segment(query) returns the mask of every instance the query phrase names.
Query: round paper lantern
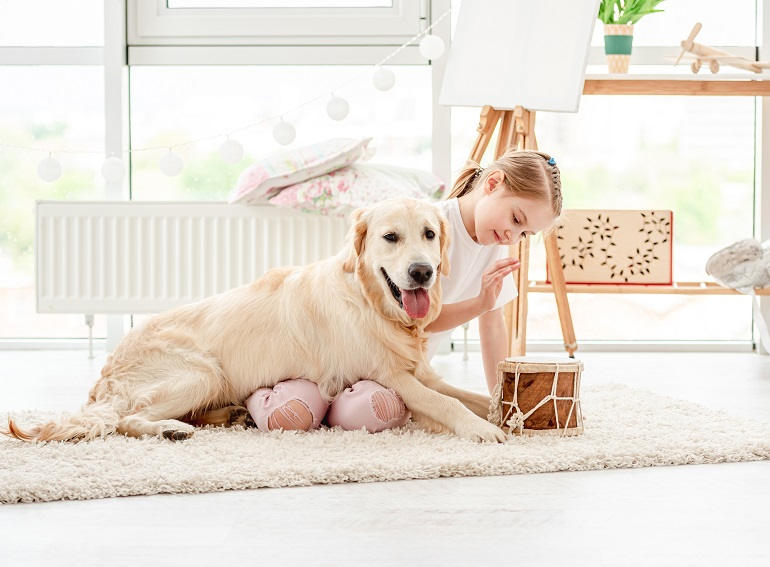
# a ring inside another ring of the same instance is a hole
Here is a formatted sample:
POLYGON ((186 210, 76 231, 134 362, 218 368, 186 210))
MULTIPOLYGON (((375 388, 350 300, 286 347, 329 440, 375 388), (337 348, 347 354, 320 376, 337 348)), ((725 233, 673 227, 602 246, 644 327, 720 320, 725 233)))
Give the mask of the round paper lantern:
POLYGON ((107 182, 116 183, 123 181, 124 171, 123 161, 119 158, 114 156, 112 157, 108 157, 103 163, 101 170, 102 175, 107 182))
POLYGON ((232 163, 238 163, 243 157, 244 151, 242 146, 237 140, 228 139, 220 146, 219 151, 220 156, 225 162, 232 163))
POLYGON ((337 96, 332 96, 327 105, 327 114, 334 120, 343 120, 348 115, 349 109, 349 103, 344 99, 337 96))
POLYGON ((382 67, 379 67, 373 76, 372 80, 375 87, 379 90, 386 91, 392 88, 395 82, 395 76, 391 70, 382 67))
POLYGON ((273 132, 274 139, 280 144, 287 145, 291 143, 296 138, 296 132, 294 127, 289 123, 282 120, 274 127, 273 132))
POLYGON ((183 160, 177 155, 170 150, 159 160, 159 167, 163 173, 171 177, 178 175, 183 170, 183 160))
POLYGON ((61 175, 61 166, 57 160, 49 155, 49 156, 40 161, 37 168, 38 175, 42 180, 50 183, 56 181, 61 175))
POLYGON ((444 42, 441 38, 435 35, 427 35, 419 42, 419 50, 424 57, 431 60, 439 58, 444 52, 445 47, 444 42))

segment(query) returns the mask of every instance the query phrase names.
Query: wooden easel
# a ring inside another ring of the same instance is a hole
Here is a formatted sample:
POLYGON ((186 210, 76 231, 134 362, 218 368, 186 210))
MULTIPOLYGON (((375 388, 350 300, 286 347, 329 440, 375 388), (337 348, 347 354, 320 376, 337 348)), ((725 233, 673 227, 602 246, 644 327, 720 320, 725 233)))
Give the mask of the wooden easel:
MULTIPOLYGON (((498 123, 501 123, 495 154, 495 160, 513 146, 518 150, 537 150, 537 144, 534 130, 536 113, 518 106, 511 110, 499 110, 485 105, 481 112, 477 138, 470 155, 470 160, 480 163, 498 123)), ((514 274, 517 283, 518 297, 505 306, 504 313, 508 335, 508 356, 520 356, 525 354, 526 348, 527 295, 528 289, 529 240, 525 238, 510 247, 511 256, 520 260, 520 268, 514 274)), ((577 346, 566 291, 565 281, 555 231, 544 236, 547 260, 561 325, 565 349, 573 359, 577 346)))

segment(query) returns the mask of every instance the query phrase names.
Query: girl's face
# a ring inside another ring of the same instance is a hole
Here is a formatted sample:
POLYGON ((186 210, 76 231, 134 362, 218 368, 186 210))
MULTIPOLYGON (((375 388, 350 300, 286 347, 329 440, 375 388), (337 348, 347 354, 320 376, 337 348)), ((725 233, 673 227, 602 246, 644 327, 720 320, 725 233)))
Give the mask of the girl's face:
POLYGON ((550 226, 554 219, 549 201, 520 197, 511 192, 503 181, 502 171, 493 171, 478 190, 482 192, 476 203, 474 211, 475 239, 481 245, 502 244, 509 245, 517 242, 522 238, 541 231, 550 226))

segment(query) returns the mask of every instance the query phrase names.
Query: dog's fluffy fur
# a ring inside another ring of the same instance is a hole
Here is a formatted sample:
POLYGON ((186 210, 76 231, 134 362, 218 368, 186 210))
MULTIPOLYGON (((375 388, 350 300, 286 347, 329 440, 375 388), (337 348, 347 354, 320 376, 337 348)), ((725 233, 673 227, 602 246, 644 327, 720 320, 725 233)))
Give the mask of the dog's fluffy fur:
POLYGON ((256 282, 155 316, 127 335, 107 361, 81 412, 25 430, 9 419, 7 433, 20 439, 72 441, 99 437, 116 432, 131 436, 156 435, 177 441, 193 434, 193 424, 228 423, 231 407, 239 408, 253 391, 299 376, 314 381, 329 400, 359 379, 371 379, 398 392, 417 420, 429 425, 437 423, 460 436, 475 440, 502 441, 503 431, 481 418, 487 413, 489 397, 457 389, 443 382, 425 360, 425 326, 436 318, 441 307, 439 273, 448 271, 446 222, 433 204, 412 200, 392 200, 355 212, 345 248, 338 255, 304 267, 273 269, 256 282), (398 290, 392 288, 387 278, 402 292, 423 287, 431 302, 423 318, 412 318, 404 308, 398 290), (410 276, 410 265, 429 264, 433 274, 420 283, 410 276))

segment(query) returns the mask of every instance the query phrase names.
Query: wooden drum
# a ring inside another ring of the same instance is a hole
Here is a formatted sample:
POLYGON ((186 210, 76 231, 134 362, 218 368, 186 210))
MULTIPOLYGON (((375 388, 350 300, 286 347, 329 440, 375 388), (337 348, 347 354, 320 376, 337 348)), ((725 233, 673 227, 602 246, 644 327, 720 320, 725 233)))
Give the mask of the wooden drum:
POLYGON ((499 361, 497 375, 498 384, 492 397, 488 419, 509 433, 536 435, 548 434, 568 436, 582 434, 583 424, 579 393, 583 362, 570 359, 561 360, 532 357, 515 357, 499 361))

